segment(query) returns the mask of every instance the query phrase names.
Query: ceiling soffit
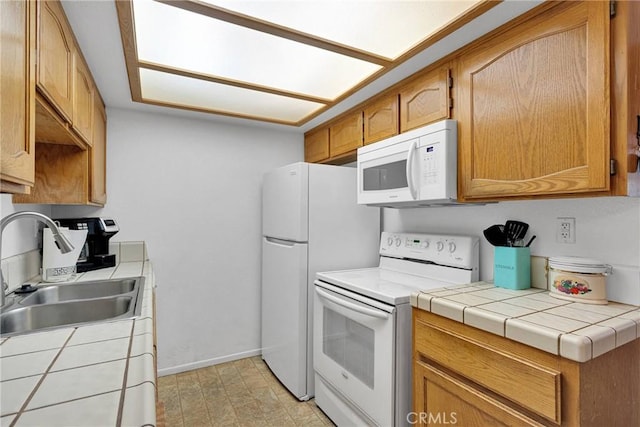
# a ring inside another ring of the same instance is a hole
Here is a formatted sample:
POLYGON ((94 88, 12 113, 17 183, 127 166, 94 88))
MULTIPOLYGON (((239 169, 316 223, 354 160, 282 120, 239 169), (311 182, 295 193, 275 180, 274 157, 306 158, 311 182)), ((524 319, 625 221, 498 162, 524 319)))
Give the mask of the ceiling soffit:
POLYGON ((300 126, 322 113, 397 66, 453 32, 499 3, 485 0, 460 2, 434 1, 311 1, 277 0, 267 1, 123 0, 116 3, 132 99, 137 102, 295 126, 300 126), (417 25, 422 32, 396 31, 404 40, 390 40, 392 22, 415 20, 419 23, 427 15, 441 20, 417 25), (348 13, 349 6, 365 7, 385 4, 398 6, 387 11, 373 10, 353 16, 341 16, 330 8, 340 6, 348 13), (359 25, 358 30, 334 35, 328 30, 345 30, 336 26, 350 24, 359 25), (404 4, 423 7, 422 18, 409 9, 397 11, 404 4), (456 8, 438 14, 433 11, 443 4, 454 4, 456 8), (356 22, 356 18, 368 22, 377 19, 375 11, 384 24, 356 22), (369 40, 362 34, 383 36, 377 40, 369 40), (313 33, 300 29, 310 23, 313 33), (328 16, 320 17, 321 12, 328 12, 328 16))

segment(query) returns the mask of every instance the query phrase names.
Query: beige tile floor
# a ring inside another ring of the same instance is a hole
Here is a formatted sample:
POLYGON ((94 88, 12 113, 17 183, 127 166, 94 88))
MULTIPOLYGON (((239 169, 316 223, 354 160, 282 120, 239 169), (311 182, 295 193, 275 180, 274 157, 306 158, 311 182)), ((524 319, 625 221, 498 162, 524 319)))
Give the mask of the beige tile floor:
POLYGON ((322 413, 313 400, 306 402, 299 402, 283 387, 259 356, 235 361, 159 378, 158 383, 159 401, 164 404, 164 418, 166 427, 187 426, 201 427, 212 426, 333 426, 332 422, 322 413))

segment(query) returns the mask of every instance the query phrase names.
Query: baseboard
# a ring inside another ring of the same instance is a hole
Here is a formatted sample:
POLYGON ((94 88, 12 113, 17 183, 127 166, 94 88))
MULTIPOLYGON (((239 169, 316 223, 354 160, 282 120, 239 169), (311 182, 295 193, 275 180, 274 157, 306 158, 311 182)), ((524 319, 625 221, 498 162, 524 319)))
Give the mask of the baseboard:
POLYGON ((215 365, 231 361, 242 359, 259 355, 262 353, 261 349, 256 349, 243 352, 224 356, 200 361, 190 363, 166 368, 158 368, 158 376, 166 376, 197 369, 215 365))

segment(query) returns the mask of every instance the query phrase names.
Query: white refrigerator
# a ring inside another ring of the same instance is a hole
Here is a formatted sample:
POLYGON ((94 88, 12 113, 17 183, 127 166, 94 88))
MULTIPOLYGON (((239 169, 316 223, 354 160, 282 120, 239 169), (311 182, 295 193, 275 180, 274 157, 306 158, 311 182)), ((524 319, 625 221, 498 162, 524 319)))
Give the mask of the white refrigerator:
POLYGON ((330 270, 376 266, 378 261, 380 226, 380 209, 356 204, 356 168, 304 163, 300 162, 279 168, 265 175, 263 183, 262 260, 261 318, 262 357, 274 374, 299 400, 307 400, 314 396, 314 376, 312 354, 313 287, 316 272, 330 270))

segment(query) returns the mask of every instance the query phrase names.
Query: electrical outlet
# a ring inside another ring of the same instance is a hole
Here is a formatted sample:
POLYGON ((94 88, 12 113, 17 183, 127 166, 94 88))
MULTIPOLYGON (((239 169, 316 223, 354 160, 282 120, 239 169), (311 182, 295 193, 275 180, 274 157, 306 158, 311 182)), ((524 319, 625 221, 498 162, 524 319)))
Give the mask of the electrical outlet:
POLYGON ((557 222, 556 243, 575 243, 576 239, 576 231, 575 233, 576 222, 575 218, 569 217, 557 217, 557 222))

